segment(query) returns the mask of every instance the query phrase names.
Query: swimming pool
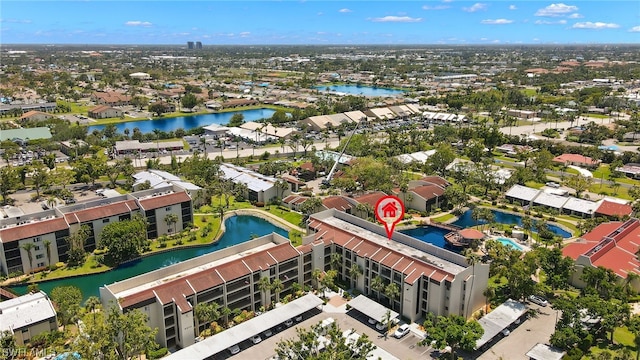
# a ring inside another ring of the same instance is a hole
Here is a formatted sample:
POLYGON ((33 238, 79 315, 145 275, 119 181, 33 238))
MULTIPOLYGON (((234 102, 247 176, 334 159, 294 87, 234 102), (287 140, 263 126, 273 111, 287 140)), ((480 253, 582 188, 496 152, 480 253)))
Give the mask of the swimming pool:
MULTIPOLYGON (((513 224, 522 227, 522 217, 523 216, 491 209, 494 215, 495 223, 508 224, 513 224)), ((476 222, 472 217, 472 210, 467 210, 452 224, 465 228, 466 228, 487 223, 483 220, 476 222)), ((549 230, 556 235, 566 238, 570 238, 573 234, 556 225, 551 223, 547 224, 549 230)), ((536 219, 534 222, 534 227, 531 229, 533 233, 538 231, 535 228, 536 219)))
POLYGON ((508 247, 510 247, 516 250, 522 251, 524 250, 521 246, 511 239, 507 238, 497 238, 496 240, 504 245, 508 247))

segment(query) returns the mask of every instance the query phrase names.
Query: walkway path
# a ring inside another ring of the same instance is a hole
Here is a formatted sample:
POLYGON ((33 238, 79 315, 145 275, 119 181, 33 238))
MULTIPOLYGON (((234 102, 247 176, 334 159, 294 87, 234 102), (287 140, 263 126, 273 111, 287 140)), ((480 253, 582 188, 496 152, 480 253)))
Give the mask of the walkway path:
POLYGON ((591 178, 593 178, 593 174, 588 170, 574 165, 568 165, 569 168, 576 170, 584 177, 591 178))

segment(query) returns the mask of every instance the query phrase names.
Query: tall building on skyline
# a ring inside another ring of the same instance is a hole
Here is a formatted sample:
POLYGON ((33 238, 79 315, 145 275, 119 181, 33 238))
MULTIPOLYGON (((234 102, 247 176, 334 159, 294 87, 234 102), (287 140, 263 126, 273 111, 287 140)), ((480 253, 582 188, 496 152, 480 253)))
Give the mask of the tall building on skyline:
POLYGON ((198 41, 195 44, 195 48, 198 49, 202 49, 202 42, 198 41))
POLYGON ((188 41, 187 44, 187 48, 190 49, 194 49, 194 42, 192 41, 188 41))

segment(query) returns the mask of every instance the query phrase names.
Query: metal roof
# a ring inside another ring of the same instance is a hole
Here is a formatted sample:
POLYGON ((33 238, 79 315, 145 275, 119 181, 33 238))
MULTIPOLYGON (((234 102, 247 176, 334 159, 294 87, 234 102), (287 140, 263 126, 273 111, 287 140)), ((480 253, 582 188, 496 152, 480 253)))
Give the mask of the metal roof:
POLYGON ((528 357, 533 360, 560 360, 564 356, 566 352, 560 349, 544 344, 538 343, 524 355, 528 357))
POLYGON ((277 180, 278 179, 268 176, 266 176, 243 167, 237 166, 230 164, 224 163, 220 165, 220 169, 224 174, 224 178, 232 181, 235 183, 242 183, 247 185, 248 189, 257 192, 266 191, 272 188, 277 180))
POLYGON ((476 349, 491 341, 498 334, 513 323, 527 311, 527 307, 522 303, 510 299, 485 316, 478 320, 478 322, 484 330, 484 333, 481 338, 476 341, 476 349))
POLYGON ((347 303, 348 305, 364 314, 373 319, 381 323, 387 319, 387 312, 390 311, 390 319, 396 319, 400 314, 372 300, 363 295, 360 295, 355 298, 351 300, 347 303))
POLYGON ((25 295, 12 299, 4 301, 0 303, 0 331, 7 330, 13 332, 16 330, 30 326, 48 319, 56 317, 56 312, 50 300, 44 292, 38 292, 25 295))
POLYGON ((521 200, 530 201, 537 197, 541 190, 539 190, 516 184, 509 189, 505 195, 506 197, 510 197, 515 198, 521 200))
POLYGON ((561 209, 568 199, 567 197, 559 196, 560 195, 549 194, 545 192, 540 192, 538 196, 533 200, 534 204, 538 204, 558 209, 561 209))
POLYGON ((302 297, 240 324, 185 348, 172 354, 165 358, 166 360, 177 359, 181 360, 186 359, 194 360, 197 359, 206 359, 225 350, 230 347, 261 333, 282 323, 287 320, 304 313, 323 304, 323 300, 312 294, 308 294, 302 297))
POLYGON ((52 136, 49 127, 37 127, 35 128, 30 128, 12 129, 0 130, 0 141, 10 140, 17 139, 25 140, 30 139, 50 139, 52 136))

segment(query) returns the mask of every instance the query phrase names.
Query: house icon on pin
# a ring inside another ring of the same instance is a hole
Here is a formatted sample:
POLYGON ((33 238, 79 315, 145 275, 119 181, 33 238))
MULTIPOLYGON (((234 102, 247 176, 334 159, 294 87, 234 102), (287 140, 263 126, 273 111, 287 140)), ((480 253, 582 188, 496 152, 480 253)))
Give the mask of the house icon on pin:
POLYGON ((383 217, 388 217, 392 218, 396 217, 396 211, 398 210, 395 203, 394 202, 390 202, 388 203, 382 207, 383 213, 383 217))

